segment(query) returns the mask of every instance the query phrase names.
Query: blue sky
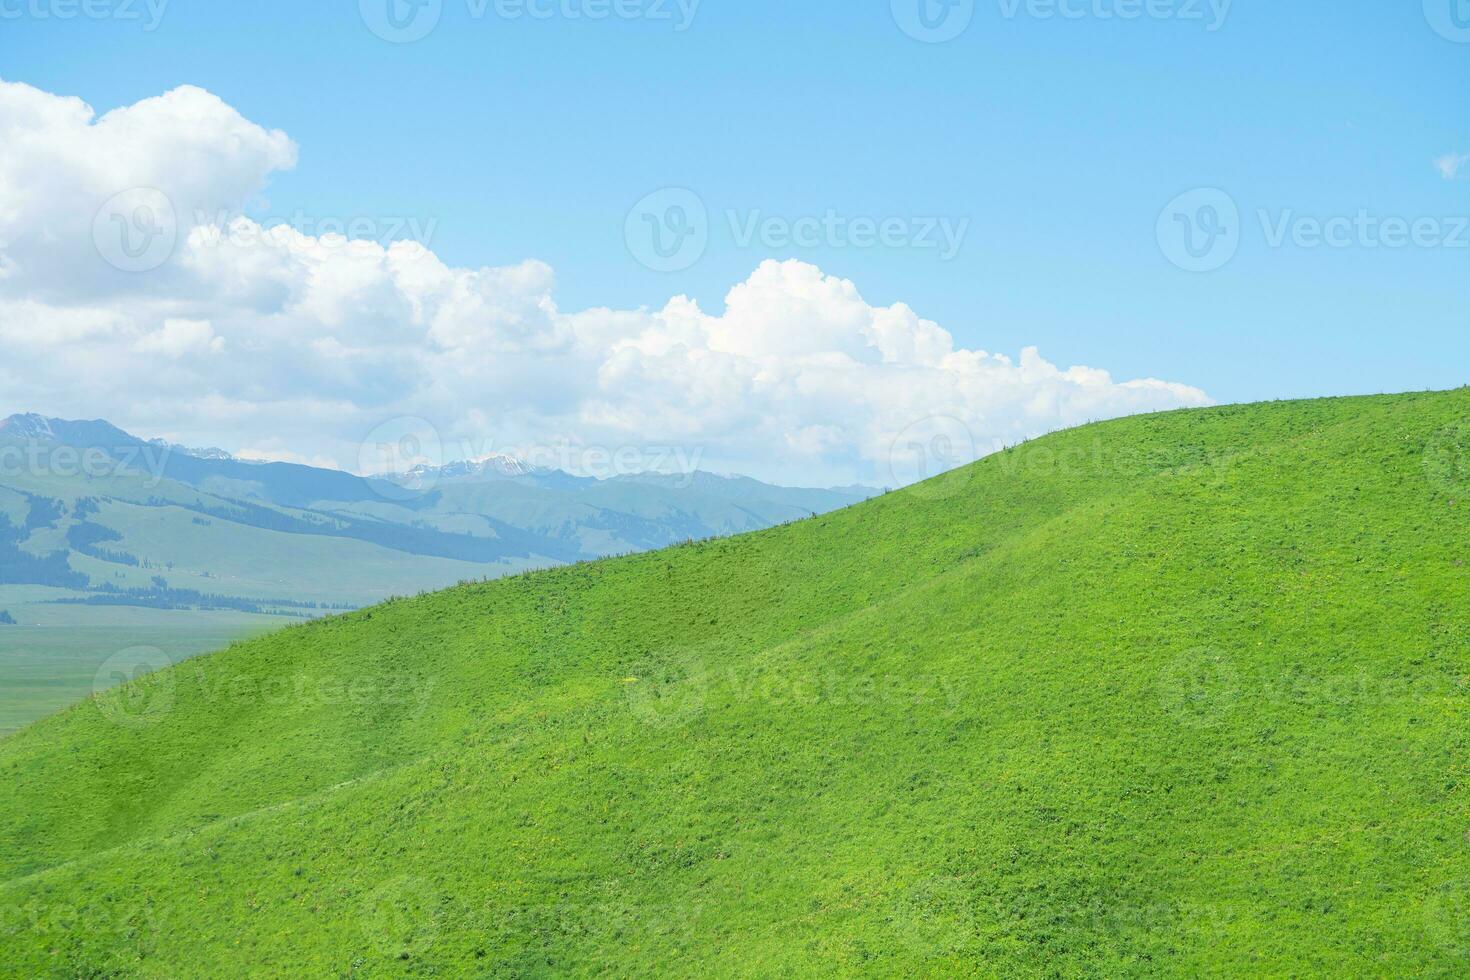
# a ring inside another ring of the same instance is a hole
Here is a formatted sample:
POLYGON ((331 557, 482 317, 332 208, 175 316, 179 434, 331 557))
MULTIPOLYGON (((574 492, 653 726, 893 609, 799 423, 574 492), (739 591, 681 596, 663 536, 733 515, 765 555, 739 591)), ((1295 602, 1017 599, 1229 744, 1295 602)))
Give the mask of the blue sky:
MULTIPOLYGON (((101 113, 188 83, 211 91, 255 124, 285 131, 301 150, 295 168, 275 173, 246 209, 255 216, 364 215, 432 224, 431 248, 453 266, 509 265, 533 257, 554 268, 561 309, 659 307, 680 292, 719 312, 726 292, 766 258, 799 259, 855 283, 871 305, 905 302, 952 333, 956 345, 1011 354, 1036 344, 1049 361, 1187 383, 1222 401, 1455 386, 1470 380, 1470 327, 1466 299, 1470 236, 1455 220, 1470 213, 1470 166, 1448 180, 1434 161, 1470 150, 1470 45, 1442 35, 1416 2, 1234 2, 1222 13, 1194 0, 1154 0, 1164 17, 1116 18, 1121 0, 1073 0, 1074 20, 1006 0, 976 3, 968 28, 947 43, 922 43, 901 31, 888 0, 796 4, 702 0, 685 31, 675 1, 627 0, 645 16, 600 18, 474 16, 466 0, 445 0, 438 26, 416 43, 388 43, 367 29, 357 3, 171 1, 152 32, 140 20, 37 17, 57 0, 0 0, 0 8, 31 12, 0 21, 0 77, 87 100, 101 113), (738 242, 729 211, 739 217, 838 217, 969 222, 959 252, 947 261, 937 248, 738 242), (709 247, 692 267, 663 273, 641 265, 623 238, 631 205, 665 186, 692 189, 709 211, 709 247), (1205 273, 1180 270, 1161 249, 1156 227, 1168 202, 1193 188, 1220 188, 1239 209, 1239 252, 1222 267, 1205 273), (1344 247, 1272 246, 1259 211, 1272 223, 1300 218, 1428 219, 1452 247, 1371 248, 1358 231, 1344 247)), ((548 9, 583 11, 586 0, 547 0, 548 9)))

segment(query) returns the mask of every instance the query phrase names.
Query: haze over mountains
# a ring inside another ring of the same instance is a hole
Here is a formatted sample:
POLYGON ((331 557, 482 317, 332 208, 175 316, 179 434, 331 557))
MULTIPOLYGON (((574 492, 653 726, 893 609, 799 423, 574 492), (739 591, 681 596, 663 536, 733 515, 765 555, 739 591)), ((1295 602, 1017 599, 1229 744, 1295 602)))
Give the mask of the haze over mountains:
POLYGON ((20 725, 83 695, 97 683, 97 666, 118 650, 143 645, 174 661, 285 622, 472 580, 766 527, 834 509, 872 495, 866 488, 796 489, 705 473, 631 474, 598 480, 504 455, 437 466, 422 465, 388 480, 292 463, 244 461, 218 448, 195 449, 138 438, 104 421, 68 421, 27 414, 0 421, 0 732, 20 725))
POLYGON ((69 421, 19 414, 0 422, 0 518, 10 533, 0 560, 0 584, 50 586, 88 593, 88 600, 207 608, 210 594, 278 612, 305 603, 358 605, 392 595, 535 567, 665 546, 680 541, 757 529, 827 511, 872 495, 864 489, 818 490, 777 487, 749 479, 708 474, 631 474, 605 479, 578 476, 504 455, 437 466, 421 465, 396 478, 371 478, 298 464, 242 461, 219 449, 193 449, 138 438, 104 421, 69 421))

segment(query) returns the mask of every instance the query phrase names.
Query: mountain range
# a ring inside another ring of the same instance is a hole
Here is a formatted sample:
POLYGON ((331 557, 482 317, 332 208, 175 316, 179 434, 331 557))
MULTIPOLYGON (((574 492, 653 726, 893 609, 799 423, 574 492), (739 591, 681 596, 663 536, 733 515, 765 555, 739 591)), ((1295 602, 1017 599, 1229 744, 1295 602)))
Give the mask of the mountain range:
POLYGON ((676 542, 753 530, 835 509, 872 495, 866 488, 796 489, 705 473, 625 475, 599 481, 501 455, 375 478, 293 463, 243 461, 220 449, 194 449, 136 437, 105 421, 70 421, 20 414, 0 422, 0 585, 47 586, 84 593, 89 600, 198 607, 224 602, 277 612, 325 605, 358 605, 399 594, 521 570, 665 546, 676 542))
POLYGON ((799 489, 707 473, 631 474, 600 481, 504 456, 425 467, 379 479, 293 463, 245 461, 217 448, 197 449, 134 436, 105 421, 67 421, 28 413, 0 421, 0 732, 15 727, 82 695, 93 685, 98 664, 120 649, 143 645, 180 658, 289 622, 453 584, 763 528, 839 508, 875 493, 865 488, 799 489))

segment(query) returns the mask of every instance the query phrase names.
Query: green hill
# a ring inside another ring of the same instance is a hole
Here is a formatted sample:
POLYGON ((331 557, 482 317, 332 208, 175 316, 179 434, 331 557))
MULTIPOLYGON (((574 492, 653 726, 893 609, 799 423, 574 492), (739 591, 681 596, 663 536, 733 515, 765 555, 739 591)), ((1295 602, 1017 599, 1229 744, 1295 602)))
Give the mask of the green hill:
POLYGON ((471 585, 291 628, 129 683, 0 741, 0 969, 18 976, 152 976, 969 975, 1466 975, 1470 948, 1470 390, 1232 407, 1133 418, 1059 433, 918 486, 815 519, 740 537, 471 585))

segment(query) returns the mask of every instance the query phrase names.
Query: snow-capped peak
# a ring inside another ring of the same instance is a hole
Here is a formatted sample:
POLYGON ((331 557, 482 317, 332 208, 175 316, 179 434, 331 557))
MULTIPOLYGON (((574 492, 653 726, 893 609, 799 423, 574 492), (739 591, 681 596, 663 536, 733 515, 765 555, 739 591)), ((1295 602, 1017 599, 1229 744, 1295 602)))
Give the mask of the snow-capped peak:
POLYGON ((495 453, 473 459, 455 461, 439 466, 419 464, 402 475, 406 480, 415 483, 422 483, 433 480, 479 478, 488 476, 515 477, 531 475, 545 471, 511 454, 495 453))
POLYGON ((12 415, 0 422, 0 431, 11 437, 35 440, 50 440, 55 438, 54 430, 49 419, 34 413, 12 415))
POLYGON ((157 446, 169 452, 208 460, 237 461, 234 455, 224 450, 215 447, 201 448, 195 448, 168 442, 162 439, 156 438, 148 441, 152 445, 157 446))

